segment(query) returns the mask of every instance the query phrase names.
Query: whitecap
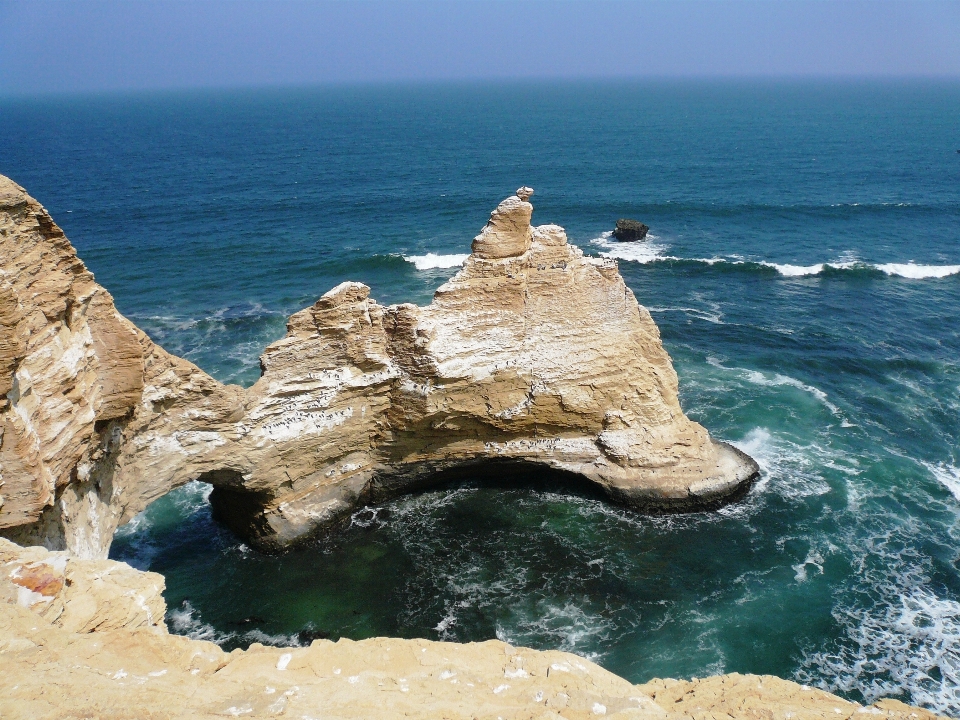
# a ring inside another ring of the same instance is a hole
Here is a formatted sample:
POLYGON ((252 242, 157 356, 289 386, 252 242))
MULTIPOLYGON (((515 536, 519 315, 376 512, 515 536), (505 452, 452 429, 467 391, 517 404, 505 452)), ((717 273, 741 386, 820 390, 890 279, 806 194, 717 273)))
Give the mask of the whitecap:
POLYGON ((668 312, 681 312, 695 318, 719 325, 725 324, 722 319, 723 314, 719 309, 719 305, 713 303, 713 313, 702 309, 689 307, 676 307, 648 306, 647 308, 651 313, 668 312))
POLYGON ((760 264, 775 268, 781 275, 788 277, 798 277, 818 275, 823 271, 825 264, 823 263, 806 266, 802 266, 787 264, 780 264, 764 262, 760 264))
POLYGON ((414 264, 417 270, 442 269, 460 266, 467 260, 470 254, 437 254, 428 252, 426 255, 419 255, 403 256, 404 260, 414 264))
POLYGON ((294 647, 303 646, 296 633, 290 634, 270 634, 258 629, 253 629, 243 633, 242 637, 244 641, 255 642, 276 647, 294 647))
POLYGON ((956 274, 960 274, 960 265, 922 265, 911 262, 906 264, 890 263, 877 265, 876 267, 887 275, 896 276, 913 279, 935 279, 947 277, 956 274))
POLYGON ((659 238, 648 234, 647 240, 634 242, 623 242, 611 240, 612 232, 605 232, 601 236, 590 241, 592 245, 602 248, 599 252, 600 257, 630 261, 642 264, 647 264, 661 260, 672 259, 662 254, 666 251, 666 246, 656 242, 659 238))
POLYGON ((924 462, 922 463, 935 478, 939 482, 958 500, 960 500, 960 468, 945 463, 941 463, 937 465, 930 463, 924 462))
MULTIPOLYGON (((779 274, 788 277, 805 277, 821 275, 827 268, 838 270, 849 270, 859 268, 878 270, 889 276, 896 276, 911 279, 937 279, 960 273, 960 265, 922 265, 911 262, 907 263, 896 263, 874 264, 851 259, 852 253, 846 252, 841 260, 824 262, 805 266, 799 265, 774 263, 760 260, 759 264, 776 269, 779 274)), ((737 265, 741 261, 732 261, 737 265)))
POLYGON ((616 620, 602 613, 592 613, 577 603, 568 602, 563 605, 540 601, 534 607, 514 609, 516 613, 511 629, 498 622, 495 632, 497 639, 512 645, 531 645, 540 644, 595 661, 601 657, 601 653, 585 649, 600 646, 612 636, 616 628, 616 620))
POLYGON ((764 261, 760 261, 759 264, 776 269, 779 274, 785 277, 806 277, 820 275, 828 268, 836 270, 847 270, 857 268, 868 268, 873 266, 857 260, 851 251, 845 251, 838 260, 806 265, 783 264, 764 261))
POLYGON ((831 491, 831 487, 820 472, 824 458, 830 455, 829 451, 814 444, 802 446, 780 437, 775 438, 768 429, 758 427, 751 431, 741 440, 732 444, 755 459, 764 473, 756 486, 761 493, 770 484, 775 491, 783 497, 795 500, 824 495, 831 491))
POLYGON ((792 566, 795 572, 795 578, 798 583, 804 582, 809 578, 808 571, 808 565, 815 569, 818 575, 823 575, 824 571, 824 559, 820 552, 813 548, 811 548, 803 562, 792 566))

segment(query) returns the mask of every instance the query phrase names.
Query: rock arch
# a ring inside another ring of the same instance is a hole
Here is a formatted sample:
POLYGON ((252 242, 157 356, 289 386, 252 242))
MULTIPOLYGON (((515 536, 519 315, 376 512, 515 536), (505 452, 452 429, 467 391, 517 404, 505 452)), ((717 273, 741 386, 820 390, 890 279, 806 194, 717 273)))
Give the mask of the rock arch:
POLYGON ((165 352, 115 310, 109 294, 96 284, 45 210, 9 179, 0 177, 0 249, 7 273, 0 288, 0 365, 7 388, 0 410, 3 475, 0 529, 10 537, 66 548, 82 556, 106 556, 115 528, 171 489, 199 477, 214 484, 217 512, 252 545, 269 550, 280 550, 328 526, 362 502, 404 492, 481 462, 529 464, 580 477, 613 501, 656 512, 708 508, 741 495, 759 471, 755 462, 684 416, 677 398, 677 377, 651 317, 626 286, 614 261, 585 257, 556 225, 532 227, 528 187, 498 205, 460 272, 438 289, 430 306, 376 304, 363 284, 343 282, 288 320, 286 336, 263 351, 261 379, 249 389, 222 385, 188 362, 165 352))

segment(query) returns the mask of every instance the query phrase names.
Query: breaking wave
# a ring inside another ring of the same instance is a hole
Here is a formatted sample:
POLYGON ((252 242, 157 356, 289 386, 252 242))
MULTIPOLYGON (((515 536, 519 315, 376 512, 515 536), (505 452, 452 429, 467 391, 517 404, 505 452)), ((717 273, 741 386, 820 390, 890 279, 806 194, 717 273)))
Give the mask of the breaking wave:
POLYGON ((734 257, 686 258, 666 254, 667 246, 659 242, 658 236, 648 235, 649 240, 642 242, 622 242, 611 240, 612 233, 608 232, 590 241, 600 256, 644 264, 658 263, 676 266, 704 266, 715 267, 719 270, 755 271, 775 274, 788 278, 823 276, 842 274, 880 277, 889 276, 911 279, 940 279, 960 274, 960 264, 920 264, 912 261, 905 263, 873 263, 852 259, 841 259, 806 265, 773 262, 761 260, 751 260, 734 257))
POLYGON ((622 242, 611 239, 613 234, 611 230, 590 242, 601 249, 598 253, 604 258, 620 259, 645 264, 651 263, 670 258, 662 254, 666 251, 666 246, 656 242, 660 238, 648 233, 647 240, 640 242, 622 242))
POLYGON ((404 260, 413 264, 417 270, 442 269, 457 267, 462 265, 470 255, 468 254, 437 254, 428 252, 426 255, 419 255, 403 256, 404 260))
POLYGON ((923 464, 935 478, 939 482, 960 502, 960 468, 943 463, 936 465, 924 462, 923 464))

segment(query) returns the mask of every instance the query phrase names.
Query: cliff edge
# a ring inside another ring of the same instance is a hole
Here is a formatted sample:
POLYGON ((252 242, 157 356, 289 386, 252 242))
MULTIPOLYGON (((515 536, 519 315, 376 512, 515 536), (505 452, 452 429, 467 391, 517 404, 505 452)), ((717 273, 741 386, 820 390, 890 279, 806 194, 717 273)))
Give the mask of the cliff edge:
POLYGON ((261 379, 250 389, 222 385, 191 364, 165 352, 118 312, 45 210, 11 179, 0 178, 0 532, 20 542, 40 544, 85 557, 106 557, 115 528, 175 487, 198 478, 215 486, 210 498, 218 517, 250 543, 265 550, 279 550, 341 520, 361 503, 380 500, 450 478, 547 472, 568 482, 596 489, 613 501, 651 512, 713 508, 744 493, 759 470, 755 462, 684 416, 677 398, 677 377, 652 318, 626 286, 614 261, 585 257, 558 225, 532 226, 531 188, 522 188, 499 204, 477 238, 462 270, 437 290, 430 306, 376 304, 365 285, 345 281, 288 320, 286 337, 264 349, 261 379))
POLYGON ((21 548, 0 538, 0 717, 21 720, 89 718, 134 719, 257 717, 485 720, 583 720, 601 717, 641 720, 698 718, 935 720, 932 713, 888 699, 865 708, 822 691, 769 676, 731 674, 690 681, 659 680, 636 686, 582 658, 565 653, 518 648, 499 641, 463 644, 382 638, 354 641, 315 640, 309 647, 277 648, 258 645, 227 653, 214 644, 167 633, 163 623, 162 577, 107 560, 84 560, 39 548, 21 548))

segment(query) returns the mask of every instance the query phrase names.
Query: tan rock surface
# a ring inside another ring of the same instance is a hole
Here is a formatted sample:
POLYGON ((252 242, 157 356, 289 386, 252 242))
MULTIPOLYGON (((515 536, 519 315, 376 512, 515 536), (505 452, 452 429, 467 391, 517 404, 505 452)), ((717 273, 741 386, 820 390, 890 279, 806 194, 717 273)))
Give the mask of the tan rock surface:
POLYGON ((572 720, 603 717, 668 720, 683 718, 885 718, 929 720, 935 715, 888 700, 866 709, 826 693, 772 677, 729 675, 693 681, 657 680, 639 687, 575 655, 513 647, 498 641, 464 644, 378 638, 358 642, 317 640, 309 648, 275 648, 258 645, 226 654, 215 644, 167 634, 156 613, 162 613, 161 577, 111 561, 74 559, 38 548, 20 548, 0 539, 0 717, 13 719, 122 718, 150 719, 227 717, 484 719, 489 718, 572 720), (89 612, 84 598, 95 598, 94 622, 71 622, 69 618, 89 612), (20 589, 35 585, 44 599, 8 593, 10 584, 20 589))
POLYGON ((531 188, 523 188, 496 207, 461 271, 439 289, 430 306, 379 306, 362 284, 344 282, 289 319, 287 335, 263 351, 263 377, 249 390, 218 383, 190 363, 166 353, 118 313, 44 209, 12 181, 0 177, 0 368, 6 395, 0 403, 0 530, 13 539, 65 549, 84 557, 105 557, 116 527, 177 486, 198 478, 214 485, 211 501, 218 516, 248 541, 264 549, 280 549, 338 521, 358 505, 452 477, 542 471, 600 490, 611 500, 647 510, 686 510, 712 507, 745 491, 758 469, 754 462, 685 417, 678 403, 676 375, 650 314, 638 304, 612 261, 585 257, 558 226, 531 227, 531 188))

